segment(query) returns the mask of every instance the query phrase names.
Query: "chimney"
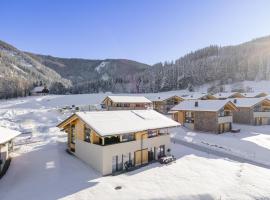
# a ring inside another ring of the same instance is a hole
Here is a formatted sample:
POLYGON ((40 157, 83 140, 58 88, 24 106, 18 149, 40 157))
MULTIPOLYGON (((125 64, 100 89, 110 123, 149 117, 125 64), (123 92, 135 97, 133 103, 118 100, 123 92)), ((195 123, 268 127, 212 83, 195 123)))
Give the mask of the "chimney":
POLYGON ((200 102, 196 101, 195 102, 195 107, 198 107, 200 105, 198 103, 200 102))
POLYGON ((233 103, 234 101, 235 105, 237 103, 237 99, 234 99, 233 103))

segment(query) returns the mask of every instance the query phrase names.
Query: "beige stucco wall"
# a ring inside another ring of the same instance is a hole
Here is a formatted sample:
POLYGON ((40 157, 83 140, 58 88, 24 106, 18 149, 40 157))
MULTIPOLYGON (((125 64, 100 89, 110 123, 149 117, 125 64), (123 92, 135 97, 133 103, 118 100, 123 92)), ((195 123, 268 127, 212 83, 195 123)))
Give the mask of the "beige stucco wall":
MULTIPOLYGON (((118 155, 119 159, 123 154, 127 154, 129 153, 134 154, 134 152, 141 149, 141 140, 138 140, 103 146, 92 144, 82 141, 76 140, 76 150, 75 155, 98 171, 103 175, 108 175, 112 173, 112 157, 118 155)), ((170 147, 170 135, 162 135, 157 137, 149 138, 143 140, 143 145, 142 149, 148 148, 148 149, 156 147, 157 148, 162 145, 165 145, 165 154, 170 147)))

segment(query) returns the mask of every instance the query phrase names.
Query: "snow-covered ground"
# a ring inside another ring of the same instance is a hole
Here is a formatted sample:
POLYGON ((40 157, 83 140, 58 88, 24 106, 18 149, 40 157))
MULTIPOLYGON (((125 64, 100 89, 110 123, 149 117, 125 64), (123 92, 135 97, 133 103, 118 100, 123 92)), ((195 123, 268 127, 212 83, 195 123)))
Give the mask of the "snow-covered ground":
MULTIPOLYGON (((66 135, 54 126, 71 113, 60 113, 57 108, 69 105, 98 104, 107 94, 89 94, 82 95, 30 97, 0 102, 0 125, 21 131, 25 133, 18 138, 16 149, 10 168, 7 173, 0 181, 0 200, 35 199, 163 199, 270 199, 270 169, 233 161, 225 158, 211 155, 173 143, 172 150, 177 159, 175 163, 168 165, 152 164, 131 172, 116 176, 101 177, 97 172, 75 157, 65 153, 66 143, 66 135), (115 190, 115 186, 122 186, 121 190, 115 190)), ((190 142, 199 142, 204 141, 206 146, 213 147, 219 145, 233 152, 242 154, 265 161, 269 155, 269 126, 260 127, 241 126, 241 133, 216 135, 212 134, 191 132, 181 128, 174 130, 175 136, 190 142)), ((162 94, 149 94, 153 95, 164 95, 162 94)))
POLYGON ((172 137, 188 142, 207 147, 208 148, 229 153, 235 155, 267 165, 270 167, 270 125, 260 126, 243 125, 237 124, 233 124, 233 128, 240 129, 240 133, 229 133, 217 134, 201 132, 197 132, 184 128, 178 128, 173 130, 172 137))

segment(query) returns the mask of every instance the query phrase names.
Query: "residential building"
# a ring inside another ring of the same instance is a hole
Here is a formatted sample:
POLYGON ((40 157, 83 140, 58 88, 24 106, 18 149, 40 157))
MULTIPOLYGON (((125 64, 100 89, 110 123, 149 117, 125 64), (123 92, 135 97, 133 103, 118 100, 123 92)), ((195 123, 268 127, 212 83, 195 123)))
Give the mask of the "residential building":
POLYGON ((161 113, 166 114, 170 111, 171 108, 178 104, 182 101, 184 101, 185 100, 181 97, 176 95, 161 95, 163 96, 158 96, 151 99, 153 103, 153 109, 161 113))
POLYGON ((2 127, 0 127, 0 178, 2 177, 8 168, 9 167, 10 159, 10 153, 13 149, 13 139, 19 135, 20 135, 20 132, 6 128, 2 127))
POLYGON ((225 99, 234 98, 244 98, 244 97, 241 93, 237 92, 223 92, 221 93, 217 93, 213 95, 216 99, 225 100, 225 99))
POLYGON ((47 86, 36 86, 38 87, 34 87, 31 91, 32 92, 30 92, 32 96, 38 96, 45 95, 49 94, 49 88, 48 90, 47 86))
POLYGON ((268 96, 268 94, 264 92, 252 92, 248 93, 240 93, 246 98, 257 98, 264 97, 268 96))
POLYGON ((59 124, 58 127, 64 130, 68 134, 67 146, 69 151, 101 173, 102 175, 106 175, 122 171, 128 166, 137 167, 158 159, 160 157, 170 154, 170 137, 168 128, 179 126, 180 124, 153 110, 124 110, 120 111, 106 111, 84 112, 77 112, 59 124))
POLYGON ((261 125, 265 125, 270 124, 270 100, 266 98, 262 97, 260 98, 242 98, 232 99, 232 101, 237 107, 239 111, 235 112, 233 112, 233 122, 242 124, 261 125))
POLYGON ((190 129, 200 131, 207 131, 217 133, 229 132, 232 128, 232 111, 237 111, 236 106, 231 102, 227 100, 187 100, 189 101, 184 101, 172 108, 171 112, 173 113, 173 118, 184 126, 190 129))
POLYGON ((182 98, 185 100, 206 100, 217 99, 216 97, 210 94, 206 93, 201 93, 196 92, 192 93, 189 93, 181 95, 181 99, 182 98))
POLYGON ((152 102, 148 99, 143 96, 107 96, 102 102, 102 104, 106 110, 140 110, 145 109, 152 108, 152 102))

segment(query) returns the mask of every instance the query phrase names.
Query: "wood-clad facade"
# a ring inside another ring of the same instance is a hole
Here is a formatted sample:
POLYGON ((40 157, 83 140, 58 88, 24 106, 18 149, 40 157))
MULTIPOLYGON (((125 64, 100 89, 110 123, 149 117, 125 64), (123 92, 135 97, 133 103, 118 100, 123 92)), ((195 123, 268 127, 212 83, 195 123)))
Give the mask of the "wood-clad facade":
POLYGON ((171 108, 180 103, 180 102, 184 100, 184 99, 180 97, 175 95, 165 99, 159 98, 152 101, 153 103, 153 109, 161 113, 166 114, 167 114, 169 110, 170 111, 171 108))
POLYGON ((242 124, 259 125, 270 125, 270 100, 266 99, 264 99, 256 104, 248 107, 237 106, 239 111, 235 112, 233 112, 233 122, 236 123, 242 124))
POLYGON ((202 111, 198 110, 180 110, 176 111, 176 109, 173 113, 173 119, 180 123, 185 127, 194 130, 199 131, 219 133, 222 133, 231 131, 232 127, 232 111, 236 111, 238 109, 230 102, 228 102, 225 106, 217 111, 212 111, 210 108, 209 111, 205 110, 202 111))
POLYGON ((152 108, 152 102, 148 101, 142 102, 140 101, 136 102, 136 95, 134 101, 130 101, 126 100, 118 101, 117 102, 113 100, 113 99, 109 97, 111 96, 107 96, 102 102, 103 105, 106 110, 140 110, 145 109, 152 108))

